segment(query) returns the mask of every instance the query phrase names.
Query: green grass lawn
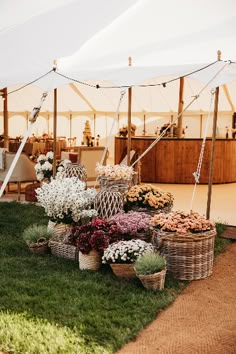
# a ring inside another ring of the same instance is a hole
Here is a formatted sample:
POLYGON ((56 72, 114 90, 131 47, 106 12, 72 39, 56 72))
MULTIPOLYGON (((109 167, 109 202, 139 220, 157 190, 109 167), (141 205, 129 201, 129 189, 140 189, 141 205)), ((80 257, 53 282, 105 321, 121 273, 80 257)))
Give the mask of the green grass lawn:
MULTIPOLYGON (((144 289, 138 280, 125 281, 115 277, 108 266, 104 266, 100 272, 79 271, 78 263, 71 261, 57 258, 51 255, 35 255, 30 252, 22 238, 22 232, 28 226, 34 223, 47 224, 47 219, 44 215, 43 209, 32 204, 22 204, 15 202, 9 203, 0 203, 0 350, 15 353, 44 354, 66 353, 70 354, 79 353, 113 353, 135 337, 146 325, 156 318, 158 312, 169 306, 189 282, 177 281, 167 275, 165 289, 157 293, 144 289)), ((216 245, 217 252, 220 252, 229 241, 218 238, 216 245)))

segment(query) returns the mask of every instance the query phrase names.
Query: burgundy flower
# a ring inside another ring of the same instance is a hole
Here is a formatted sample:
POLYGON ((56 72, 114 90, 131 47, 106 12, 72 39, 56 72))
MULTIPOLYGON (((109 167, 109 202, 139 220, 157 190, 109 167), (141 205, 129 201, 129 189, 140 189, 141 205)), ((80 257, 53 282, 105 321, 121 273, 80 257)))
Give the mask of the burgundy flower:
POLYGON ((104 231, 100 230, 94 232, 90 239, 90 243, 93 249, 97 250, 97 251, 101 252, 108 247, 109 243, 109 238, 105 233, 104 231))

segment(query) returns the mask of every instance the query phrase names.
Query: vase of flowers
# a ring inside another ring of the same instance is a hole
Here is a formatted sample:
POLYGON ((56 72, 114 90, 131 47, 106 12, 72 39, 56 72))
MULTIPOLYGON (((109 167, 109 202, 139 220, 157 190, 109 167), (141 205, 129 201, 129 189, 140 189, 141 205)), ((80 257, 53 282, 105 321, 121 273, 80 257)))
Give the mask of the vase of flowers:
POLYGON ((94 199, 96 195, 96 190, 93 188, 89 188, 85 190, 85 183, 75 177, 67 178, 56 177, 58 178, 51 180, 49 184, 44 183, 41 187, 36 190, 37 198, 40 205, 44 208, 45 212, 51 221, 57 224, 81 224, 84 220, 88 221, 97 216, 97 212, 93 207, 94 199))
POLYGON ((97 179, 100 185, 101 190, 102 189, 111 187, 115 185, 117 188, 119 192, 123 193, 127 191, 131 185, 132 183, 132 179, 135 174, 134 170, 131 166, 121 165, 108 165, 104 166, 100 164, 97 164, 96 167, 97 179))
POLYGON ((121 277, 128 278, 132 278, 136 277, 134 267, 134 263, 138 257, 142 255, 148 251, 153 251, 153 246, 151 244, 139 239, 134 239, 126 241, 119 241, 112 244, 108 246, 105 250, 101 261, 105 264, 110 264, 112 270, 116 276, 121 277))
POLYGON ((127 210, 131 210, 142 211, 147 213, 154 214, 161 212, 170 212, 173 205, 173 199, 174 201, 173 195, 169 192, 164 191, 159 188, 153 186, 149 184, 142 184, 138 185, 133 185, 125 195, 125 203, 124 208, 127 210))
POLYGON ((120 212, 110 218, 109 220, 114 221, 117 225, 120 231, 121 236, 123 240, 136 239, 141 239, 148 242, 151 241, 150 225, 150 221, 151 217, 149 214, 143 212, 139 212, 133 211, 132 210, 127 213, 123 212, 120 212))
POLYGON ((186 280, 191 280, 204 278, 210 275, 213 269, 214 247, 214 243, 216 234, 215 223, 208 219, 196 212, 187 213, 183 211, 176 211, 168 214, 162 213, 153 216, 150 221, 153 228, 153 243, 156 248, 160 249, 161 254, 165 256, 167 260, 167 270, 172 273, 175 278, 186 280))
MULTIPOLYGON (((124 137, 126 137, 128 134, 128 127, 126 126, 122 126, 119 130, 119 136, 124 137)), ((131 136, 134 136, 135 135, 136 127, 137 126, 132 123, 131 124, 130 131, 131 132, 131 136)))
POLYGON ((76 246, 79 251, 79 263, 80 269, 98 270, 102 263, 101 259, 103 252, 108 246, 111 243, 116 241, 120 239, 119 229, 115 223, 106 220, 101 218, 95 218, 90 222, 83 225, 73 227, 68 238, 69 243, 76 246))

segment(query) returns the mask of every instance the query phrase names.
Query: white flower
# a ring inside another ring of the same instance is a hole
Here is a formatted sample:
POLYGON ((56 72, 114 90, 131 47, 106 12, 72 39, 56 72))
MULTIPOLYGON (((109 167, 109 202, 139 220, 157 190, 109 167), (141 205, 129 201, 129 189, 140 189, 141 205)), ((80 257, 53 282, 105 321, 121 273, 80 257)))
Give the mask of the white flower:
POLYGON ((48 151, 46 154, 46 158, 48 159, 52 159, 52 161, 54 157, 54 153, 52 151, 48 151))

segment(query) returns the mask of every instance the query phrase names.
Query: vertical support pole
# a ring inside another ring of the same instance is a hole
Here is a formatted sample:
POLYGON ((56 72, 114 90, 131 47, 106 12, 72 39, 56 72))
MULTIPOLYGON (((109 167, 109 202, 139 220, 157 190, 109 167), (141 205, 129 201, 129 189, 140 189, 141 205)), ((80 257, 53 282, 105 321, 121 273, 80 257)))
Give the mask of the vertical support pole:
POLYGON ((200 114, 200 138, 202 138, 202 128, 203 118, 203 114, 200 114))
MULTIPOLYGON (((215 144, 216 137, 217 121, 218 110, 219 92, 219 87, 216 87, 215 95, 214 108, 213 126, 212 137, 212 142, 211 153, 209 171, 208 190, 207 205, 206 214, 206 218, 209 219, 210 217, 210 211, 211 201, 212 191, 213 171, 214 158, 215 144)), ((221 61, 221 51, 217 50, 217 59, 221 61)))
POLYGON ((94 119, 94 123, 93 121, 94 125, 94 142, 95 144, 96 132, 96 113, 94 113, 94 118, 93 116, 94 119))
POLYGON ((7 88, 4 88, 3 91, 3 111, 4 129, 4 148, 9 149, 9 138, 8 121, 8 99, 7 88))
MULTIPOLYGON (((128 90, 128 130, 127 147, 127 166, 130 166, 130 161, 131 143, 131 115, 132 97, 132 87, 129 87, 128 90)), ((130 57, 128 58, 129 62, 129 66, 133 65, 132 64, 132 58, 130 57)))
POLYGON ((146 133, 146 116, 144 113, 143 127, 143 134, 145 137, 146 133))
MULTIPOLYGON (((180 77, 179 95, 178 113, 178 115, 183 111, 184 101, 183 102, 184 90, 184 77, 180 77)), ((180 115, 178 119, 178 138, 181 138, 182 136, 182 131, 183 125, 182 121, 183 121, 182 115, 180 115)))
POLYGON ((69 118, 69 134, 71 140, 72 137, 72 113, 70 113, 69 118))
POLYGON ((54 89, 54 108, 53 125, 53 139, 54 137, 53 144, 53 152, 54 156, 53 165, 53 177, 57 176, 56 175, 56 160, 57 136, 57 89, 54 89))

